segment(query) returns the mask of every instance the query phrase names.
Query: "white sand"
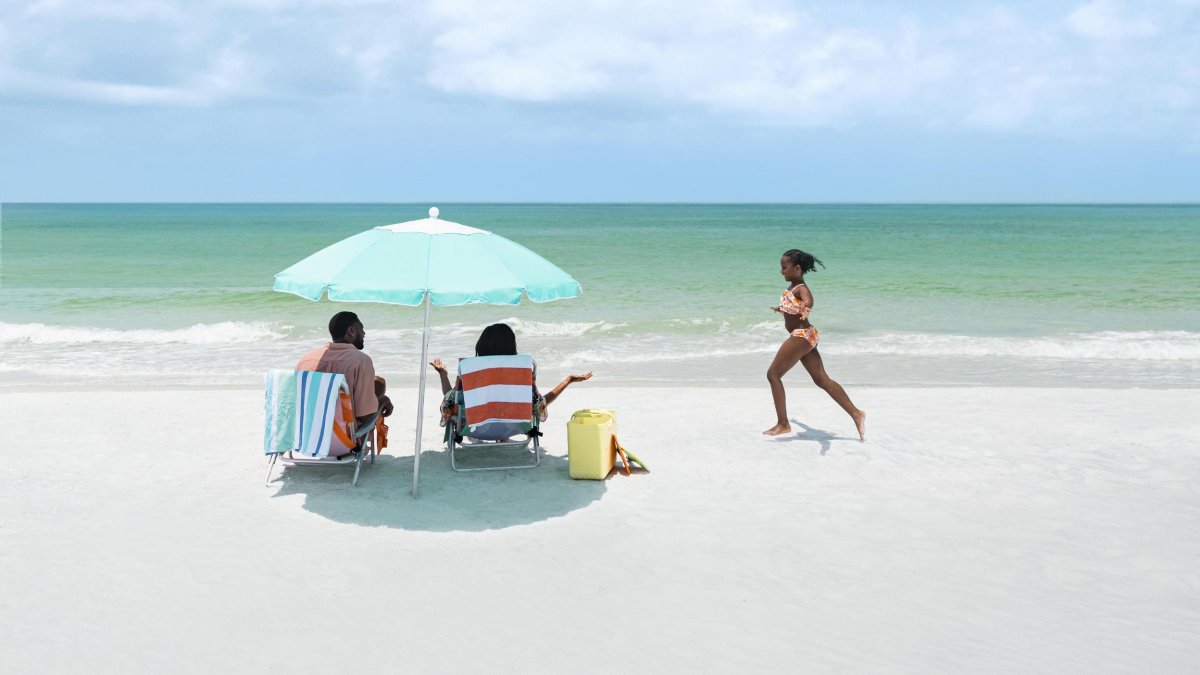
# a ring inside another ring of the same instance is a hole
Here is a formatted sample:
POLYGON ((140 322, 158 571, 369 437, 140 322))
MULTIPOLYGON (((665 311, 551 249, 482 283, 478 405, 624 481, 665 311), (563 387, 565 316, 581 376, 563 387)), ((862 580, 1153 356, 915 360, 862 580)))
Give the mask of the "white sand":
POLYGON ((1200 391, 1000 389, 857 389, 851 394, 869 412, 868 443, 853 441, 850 420, 819 391, 798 381, 790 387, 793 416, 812 426, 792 440, 768 441, 758 435, 772 420, 768 389, 611 389, 578 384, 563 397, 547 430, 548 461, 535 471, 453 474, 429 424, 420 500, 410 499, 413 392, 397 392, 391 450, 351 489, 348 469, 290 469, 276 486, 264 487, 259 391, 4 392, 0 402, 0 671, 169 671, 646 672, 1193 672, 1200 653, 1200 391), (570 409, 616 406, 623 442, 648 461, 654 473, 599 482, 573 482, 565 476, 565 423, 570 409), (135 432, 137 419, 162 420, 157 429, 135 432))

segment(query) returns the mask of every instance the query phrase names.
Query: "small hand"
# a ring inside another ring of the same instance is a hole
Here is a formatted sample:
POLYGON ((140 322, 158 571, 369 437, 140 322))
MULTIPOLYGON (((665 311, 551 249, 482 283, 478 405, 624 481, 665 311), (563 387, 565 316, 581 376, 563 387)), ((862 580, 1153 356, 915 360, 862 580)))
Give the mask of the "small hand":
POLYGON ((590 371, 584 374, 575 374, 569 375, 567 379, 572 383, 584 381, 590 379, 594 374, 590 371))
POLYGON ((807 320, 811 309, 810 307, 804 306, 802 305, 799 310, 798 315, 802 320, 807 320))
POLYGON ((388 396, 384 396, 380 398, 380 405, 382 412, 382 416, 386 417, 391 415, 394 410, 393 404, 388 396))
POLYGON ((771 310, 776 313, 783 313, 780 306, 771 307, 771 310))
POLYGON ((448 372, 443 363, 441 359, 436 358, 428 364, 433 367, 437 372, 441 374, 445 374, 448 372))

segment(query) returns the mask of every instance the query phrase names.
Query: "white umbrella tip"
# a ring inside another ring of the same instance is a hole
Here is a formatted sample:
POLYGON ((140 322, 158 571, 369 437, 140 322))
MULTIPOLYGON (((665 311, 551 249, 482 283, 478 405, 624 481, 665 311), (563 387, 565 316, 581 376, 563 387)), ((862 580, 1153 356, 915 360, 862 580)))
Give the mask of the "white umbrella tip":
POLYGON ((430 219, 434 219, 438 218, 440 212, 437 207, 431 207, 428 212, 430 219))

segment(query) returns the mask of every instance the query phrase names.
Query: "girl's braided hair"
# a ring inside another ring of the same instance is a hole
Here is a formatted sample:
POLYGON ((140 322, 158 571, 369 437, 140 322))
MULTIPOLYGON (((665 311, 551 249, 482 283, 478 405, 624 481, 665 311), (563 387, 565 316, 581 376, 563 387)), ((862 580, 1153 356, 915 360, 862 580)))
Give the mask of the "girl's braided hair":
POLYGON ((804 273, 816 272, 816 266, 819 265, 824 268, 823 262, 816 258, 811 254, 798 249, 790 249, 783 254, 783 257, 787 258, 791 264, 800 266, 804 273))

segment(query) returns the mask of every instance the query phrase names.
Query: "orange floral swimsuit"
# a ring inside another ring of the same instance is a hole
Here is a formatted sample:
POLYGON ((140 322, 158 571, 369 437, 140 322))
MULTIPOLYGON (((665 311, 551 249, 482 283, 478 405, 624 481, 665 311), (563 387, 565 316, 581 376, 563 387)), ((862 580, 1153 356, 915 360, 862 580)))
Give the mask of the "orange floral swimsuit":
MULTIPOLYGON (((802 312, 803 305, 795 296, 792 289, 786 289, 781 296, 780 305, 780 310, 785 313, 792 315, 798 315, 802 312)), ((814 349, 817 345, 819 340, 819 333, 815 326, 809 325, 810 326, 798 328, 792 331, 790 335, 806 340, 814 349)), ((797 286, 804 284, 797 284, 797 286)))

